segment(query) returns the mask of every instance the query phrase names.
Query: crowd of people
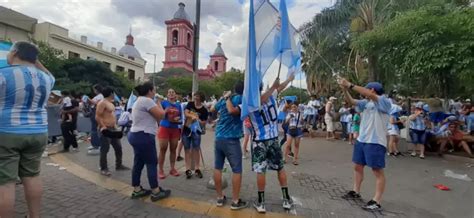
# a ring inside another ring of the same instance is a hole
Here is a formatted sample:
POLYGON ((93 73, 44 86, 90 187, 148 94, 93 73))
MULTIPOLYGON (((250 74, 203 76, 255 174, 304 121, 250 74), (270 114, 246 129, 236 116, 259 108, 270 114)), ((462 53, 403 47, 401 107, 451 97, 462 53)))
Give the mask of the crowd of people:
MULTIPOLYGON (((131 170, 122 161, 122 138, 126 137, 133 150, 133 166, 131 166, 132 198, 150 197, 153 202, 169 197, 172 191, 159 186, 159 181, 171 176, 177 177, 181 175, 176 168, 176 161, 183 160, 181 154, 184 147, 185 177, 190 180, 193 176, 203 179, 203 171, 200 167, 202 135, 210 133, 206 129, 208 124, 215 125, 214 158, 214 179, 216 194, 216 205, 222 208, 228 201, 222 190, 222 172, 227 159, 232 171, 232 194, 230 205, 231 210, 238 210, 249 206, 240 196, 244 160, 249 157, 257 182, 256 199, 252 204, 259 213, 265 213, 266 171, 276 170, 282 194, 282 207, 287 210, 293 208, 293 201, 289 193, 285 164, 299 165, 299 146, 305 131, 311 134, 319 128, 326 132, 326 140, 336 140, 340 129, 340 138, 353 145, 354 181, 353 189, 342 197, 346 199, 359 199, 365 166, 371 167, 376 180, 375 195, 363 208, 370 211, 381 210, 380 204, 385 186, 385 157, 403 155, 398 148, 402 129, 407 129, 413 146, 411 155, 425 159, 425 148, 437 150, 440 156, 448 149, 462 148, 472 159, 471 147, 474 128, 474 109, 467 98, 463 103, 459 98, 450 102, 448 111, 444 110, 442 98, 402 98, 393 93, 386 95, 381 83, 371 82, 363 87, 338 77, 337 81, 343 94, 339 99, 333 96, 326 99, 311 96, 309 102, 300 102, 296 96, 280 96, 282 92, 295 77, 291 76, 282 83, 278 77, 268 89, 260 88, 261 107, 241 120, 242 97, 244 88, 244 81, 237 82, 233 91, 226 91, 219 99, 207 97, 201 92, 192 93, 183 98, 172 89, 168 90, 166 97, 157 94, 153 84, 146 82, 135 87, 134 92, 139 96, 131 103, 118 100, 112 87, 92 86, 94 97, 62 91, 61 108, 61 127, 63 139, 63 148, 60 152, 78 151, 77 124, 79 113, 89 118, 91 123, 89 155, 99 155, 100 175, 111 176, 106 158, 111 146, 115 151, 115 170, 131 170), (145 165, 150 189, 143 188, 140 179, 145 165), (355 100, 350 93, 354 91, 365 98, 355 100), (169 171, 165 173, 164 166, 167 156, 169 161, 169 171)), ((14 212, 15 184, 19 176, 24 185, 30 217, 39 217, 41 193, 40 158, 47 142, 48 132, 45 106, 54 83, 54 77, 38 61, 38 50, 35 45, 24 42, 17 42, 8 55, 8 61, 12 66, 0 69, 0 94, 0 102, 4 103, 0 120, 0 216, 8 217, 14 212)))

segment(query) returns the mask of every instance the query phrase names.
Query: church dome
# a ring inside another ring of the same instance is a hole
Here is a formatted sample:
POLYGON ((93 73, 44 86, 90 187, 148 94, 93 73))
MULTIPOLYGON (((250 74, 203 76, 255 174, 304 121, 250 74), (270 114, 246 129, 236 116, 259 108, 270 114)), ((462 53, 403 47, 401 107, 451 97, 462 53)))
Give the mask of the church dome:
POLYGON ((181 2, 177 5, 179 5, 179 7, 178 11, 176 11, 173 18, 175 21, 175 19, 177 20, 179 19, 186 20, 190 21, 190 19, 188 15, 185 10, 185 4, 181 2))
POLYGON ((217 48, 215 50, 213 55, 218 55, 225 56, 225 54, 221 46, 222 45, 219 41, 219 43, 217 43, 217 48))
POLYGON ((128 34, 127 37, 127 39, 125 45, 119 50, 118 54, 127 58, 130 57, 135 58, 133 59, 140 58, 141 60, 141 56, 139 52, 134 46, 134 39, 130 32, 129 36, 128 34))

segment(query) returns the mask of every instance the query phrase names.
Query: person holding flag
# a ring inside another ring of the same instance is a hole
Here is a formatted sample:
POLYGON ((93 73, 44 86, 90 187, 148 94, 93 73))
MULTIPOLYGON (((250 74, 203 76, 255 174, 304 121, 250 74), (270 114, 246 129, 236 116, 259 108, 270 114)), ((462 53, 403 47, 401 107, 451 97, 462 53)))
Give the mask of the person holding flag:
MULTIPOLYGON (((260 109, 249 114, 253 129, 252 158, 252 170, 257 173, 258 199, 254 204, 254 206, 259 213, 265 213, 265 196, 264 198, 266 179, 266 174, 267 169, 276 170, 278 173, 278 178, 282 190, 283 198, 283 208, 288 210, 292 208, 293 202, 288 191, 287 180, 287 176, 284 169, 283 154, 281 146, 278 140, 277 104, 276 99, 277 95, 294 79, 294 75, 292 75, 284 82, 281 85, 278 77, 271 87, 261 95, 260 99, 262 103, 260 109)), ((261 86, 260 90, 261 92, 264 86, 261 86)))

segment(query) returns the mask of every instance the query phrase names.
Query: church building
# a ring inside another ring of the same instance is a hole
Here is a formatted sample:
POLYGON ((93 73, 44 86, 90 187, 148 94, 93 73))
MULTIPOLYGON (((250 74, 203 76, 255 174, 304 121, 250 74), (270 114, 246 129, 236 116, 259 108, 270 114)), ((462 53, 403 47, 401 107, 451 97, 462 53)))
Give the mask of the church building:
MULTIPOLYGON (((167 42, 165 48, 165 59, 163 62, 163 70, 174 68, 181 68, 191 73, 193 72, 194 33, 194 27, 188 15, 185 10, 185 3, 178 3, 179 9, 175 13, 172 19, 165 21, 167 28, 167 42)), ((217 42, 217 47, 214 52, 210 57, 210 62, 207 68, 198 70, 198 75, 199 79, 204 80, 212 79, 226 72, 226 66, 227 58, 222 48, 222 44, 217 42)))

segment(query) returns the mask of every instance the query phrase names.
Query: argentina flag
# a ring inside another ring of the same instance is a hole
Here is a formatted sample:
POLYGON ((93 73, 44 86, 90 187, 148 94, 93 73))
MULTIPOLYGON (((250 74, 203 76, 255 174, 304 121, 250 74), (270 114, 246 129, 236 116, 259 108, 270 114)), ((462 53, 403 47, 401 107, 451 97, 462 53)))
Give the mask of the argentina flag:
POLYGON ((8 42, 0 41, 0 68, 8 66, 7 61, 7 55, 12 45, 12 44, 8 42))

